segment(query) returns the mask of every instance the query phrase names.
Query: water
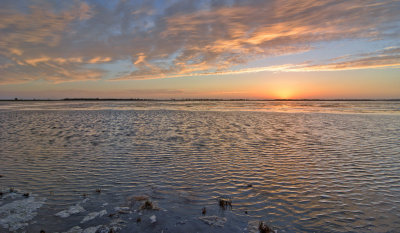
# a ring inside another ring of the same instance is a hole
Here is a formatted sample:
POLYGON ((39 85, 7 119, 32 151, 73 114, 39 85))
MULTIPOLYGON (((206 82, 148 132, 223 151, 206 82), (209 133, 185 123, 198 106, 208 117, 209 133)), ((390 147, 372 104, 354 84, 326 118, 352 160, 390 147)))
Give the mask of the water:
POLYGON ((0 102, 0 189, 4 191, 0 204, 0 222, 12 214, 3 206, 25 200, 21 193, 31 192, 30 200, 44 201, 43 205, 34 210, 32 219, 21 221, 26 225, 14 230, 0 224, 0 232, 38 232, 42 229, 48 232, 63 232, 77 226, 83 229, 103 224, 109 226, 117 221, 122 232, 247 232, 261 220, 280 232, 400 232, 400 102, 393 101, 353 102, 307 101, 303 102, 233 101, 185 101, 179 102, 155 101, 151 102, 0 102), (148 196, 161 210, 139 210, 141 204, 138 200, 134 206, 129 206, 126 199, 132 196, 148 196), (200 219, 203 206, 208 210, 205 216, 216 216, 227 219, 223 227, 210 226, 200 219), (85 210, 63 219, 55 214, 77 204, 85 210), (220 197, 232 198, 232 209, 223 210, 217 204, 220 197), (105 210, 107 214, 86 222, 80 223, 88 214, 105 210), (127 212, 109 217, 108 214, 116 212, 114 207, 131 207, 127 212), (157 223, 151 223, 151 215, 156 215, 157 223), (11 186, 16 190, 12 196, 8 193, 11 186), (142 222, 135 222, 140 217, 142 222))

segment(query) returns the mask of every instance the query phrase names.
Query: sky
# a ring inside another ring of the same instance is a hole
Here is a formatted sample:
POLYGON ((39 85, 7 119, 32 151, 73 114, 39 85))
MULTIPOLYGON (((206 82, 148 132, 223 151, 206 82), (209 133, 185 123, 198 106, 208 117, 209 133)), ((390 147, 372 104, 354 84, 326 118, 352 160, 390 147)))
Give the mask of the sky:
POLYGON ((260 99, 293 98, 372 98, 377 99, 400 98, 400 2, 387 0, 212 0, 136 0, 104 1, 22 0, 0 0, 0 99, 18 98, 22 99, 99 98, 237 98, 260 99))

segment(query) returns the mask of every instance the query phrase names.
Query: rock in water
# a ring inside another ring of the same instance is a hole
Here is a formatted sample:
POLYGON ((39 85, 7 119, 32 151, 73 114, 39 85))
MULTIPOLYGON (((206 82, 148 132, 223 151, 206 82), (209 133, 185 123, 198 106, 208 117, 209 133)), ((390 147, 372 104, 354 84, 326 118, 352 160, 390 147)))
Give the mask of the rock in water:
POLYGON ((157 220, 156 221, 156 216, 154 215, 153 214, 150 218, 151 223, 155 223, 157 220))
POLYGON ((105 210, 101 210, 103 211, 89 213, 81 222, 82 223, 84 223, 93 219, 97 217, 101 217, 107 214, 107 211, 105 210))
POLYGON ((55 214, 55 215, 60 217, 62 218, 66 218, 73 214, 77 214, 78 213, 83 212, 86 210, 78 204, 77 204, 73 206, 70 206, 68 210, 61 211, 55 214))
POLYGON ((211 216, 202 216, 198 218, 209 225, 214 226, 223 227, 227 220, 225 217, 211 216))
POLYGON ((82 233, 82 231, 83 231, 81 227, 77 226, 74 226, 76 227, 73 227, 66 232, 64 233, 82 233))
POLYGON ((102 225, 98 225, 98 226, 89 227, 82 231, 84 232, 81 233, 96 233, 99 228, 103 226, 102 225))
POLYGON ((33 219, 37 215, 37 211, 44 203, 46 199, 37 199, 31 196, 24 199, 11 202, 0 207, 0 225, 10 231, 15 231, 19 229, 27 226, 29 221, 33 219))

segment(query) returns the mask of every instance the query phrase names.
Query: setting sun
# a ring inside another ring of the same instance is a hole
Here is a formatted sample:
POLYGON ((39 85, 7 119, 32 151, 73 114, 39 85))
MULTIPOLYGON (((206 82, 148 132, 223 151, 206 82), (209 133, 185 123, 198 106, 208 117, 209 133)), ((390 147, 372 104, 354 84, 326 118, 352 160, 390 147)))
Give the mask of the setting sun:
POLYGON ((294 98, 293 93, 293 91, 289 89, 278 89, 275 95, 277 97, 275 98, 282 99, 289 99, 294 98))

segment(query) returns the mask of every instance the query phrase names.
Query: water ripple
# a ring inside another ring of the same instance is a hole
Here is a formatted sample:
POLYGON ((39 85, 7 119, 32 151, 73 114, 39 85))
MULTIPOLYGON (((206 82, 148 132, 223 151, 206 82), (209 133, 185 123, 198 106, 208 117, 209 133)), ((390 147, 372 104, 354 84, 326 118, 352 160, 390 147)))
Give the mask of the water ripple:
MULTIPOLYGON (((93 191, 100 187, 104 192, 98 198, 115 206, 120 205, 127 196, 134 194, 145 194, 157 199, 159 206, 169 210, 171 220, 183 213, 197 213, 204 205, 211 211, 219 211, 215 200, 222 195, 233 199, 232 213, 240 226, 246 225, 248 220, 265 219, 278 228, 289 232, 312 231, 325 232, 395 231, 400 229, 400 170, 400 119, 399 115, 319 114, 230 111, 221 112, 217 111, 119 110, 63 110, 29 111, 0 111, 0 154, 1 188, 6 189, 10 187, 34 193, 47 198, 46 207, 55 213, 80 200, 85 193, 94 196, 93 191)), ((55 217, 40 213, 54 231, 62 231, 61 226, 53 223, 55 217)))

